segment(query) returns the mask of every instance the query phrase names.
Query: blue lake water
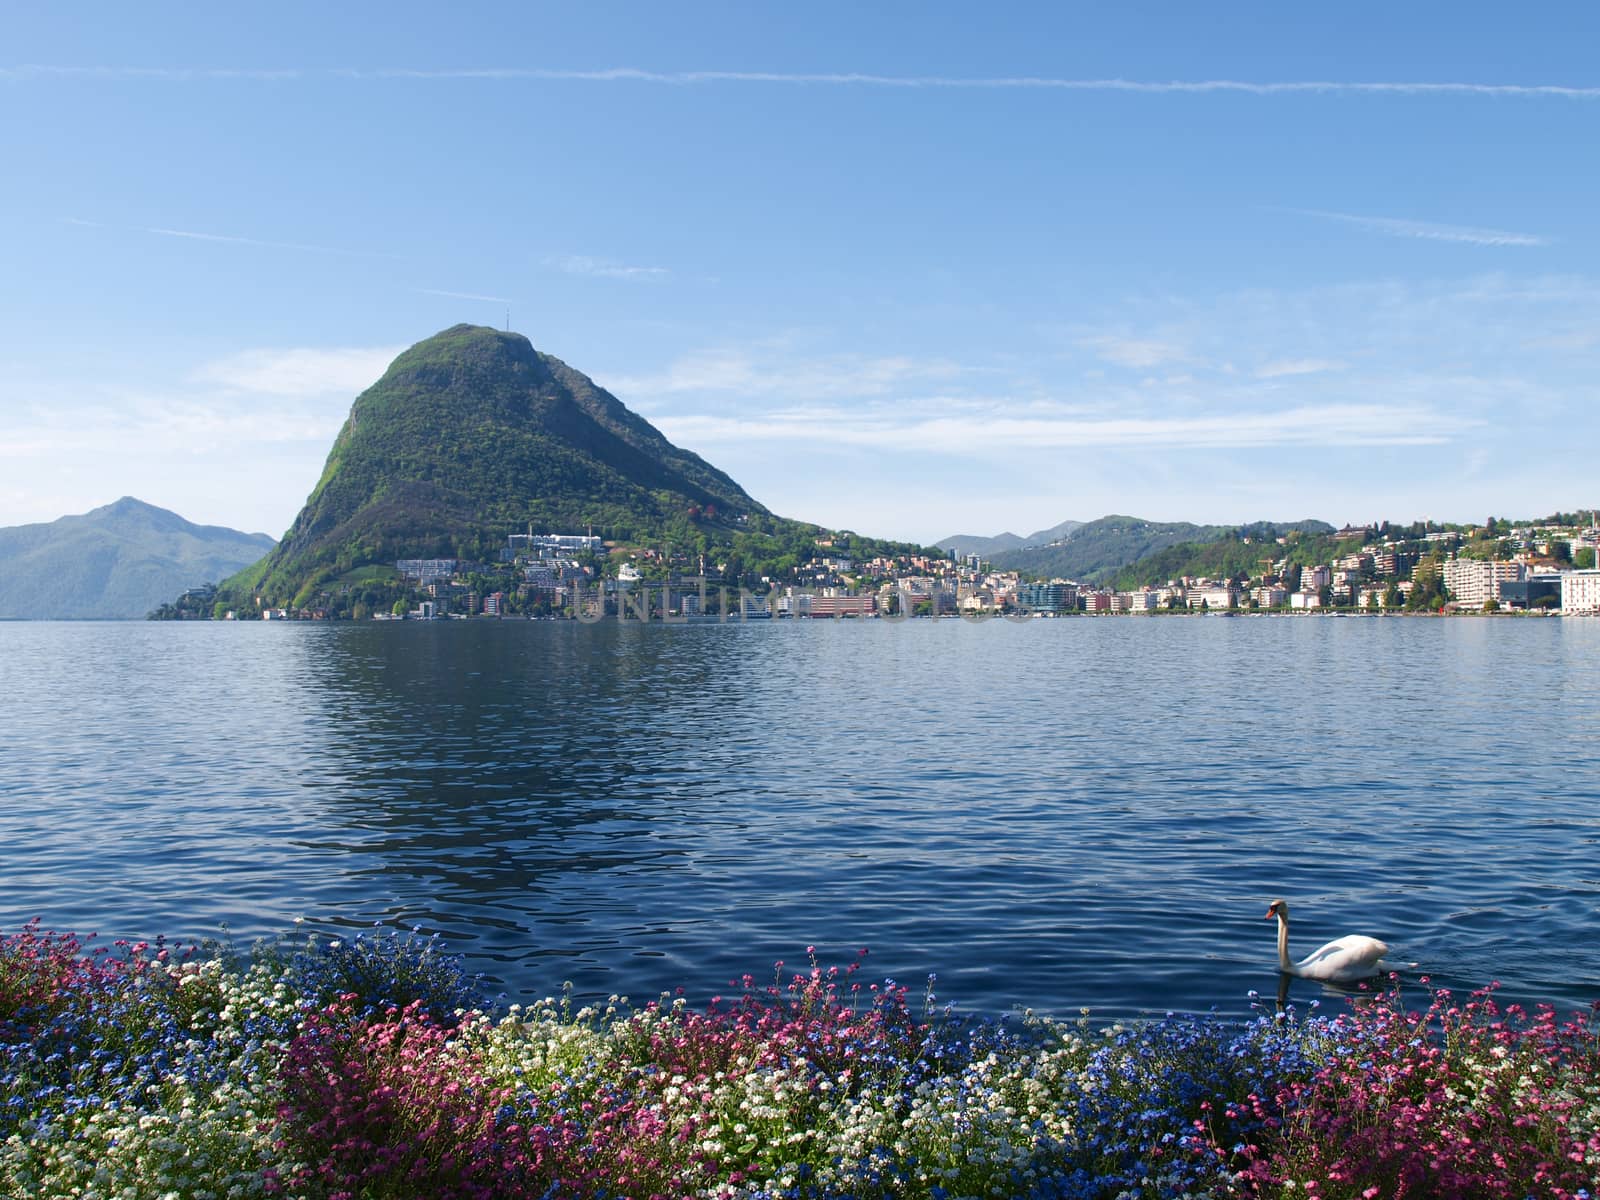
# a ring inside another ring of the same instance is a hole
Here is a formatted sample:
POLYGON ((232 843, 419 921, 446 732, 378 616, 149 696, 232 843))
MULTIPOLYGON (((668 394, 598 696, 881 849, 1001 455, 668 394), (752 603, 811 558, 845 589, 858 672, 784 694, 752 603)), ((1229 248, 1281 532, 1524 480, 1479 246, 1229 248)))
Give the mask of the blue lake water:
POLYGON ((513 998, 575 988, 645 998, 678 986, 703 999, 746 971, 766 979, 775 960, 842 962, 867 945, 870 972, 914 985, 937 971, 939 995, 971 1011, 1242 1011, 1277 984, 1268 900, 1289 898, 1296 955, 1345 932, 1379 935, 1436 980, 1461 989, 1498 979, 1509 997, 1573 1007, 1600 998, 1600 620, 1208 617, 1009 621, 819 622, 679 626, 504 622, 344 625, 0 624, 0 930, 40 915, 46 925, 116 936, 232 937, 237 943, 307 925, 345 931, 381 924, 435 930, 513 998))

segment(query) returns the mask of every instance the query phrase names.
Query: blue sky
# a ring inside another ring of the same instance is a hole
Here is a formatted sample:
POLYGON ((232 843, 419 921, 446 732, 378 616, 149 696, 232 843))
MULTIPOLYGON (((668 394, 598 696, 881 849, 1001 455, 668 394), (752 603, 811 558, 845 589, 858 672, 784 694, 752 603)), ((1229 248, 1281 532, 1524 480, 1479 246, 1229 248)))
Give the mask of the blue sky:
POLYGON ((459 321, 511 326, 582 371, 783 514, 910 540, 1034 528, 1116 512, 1195 521, 1477 519, 1598 505, 1600 322, 1600 9, 1590 5, 1491 6, 1083 5, 650 5, 271 5, 244 15, 160 5, 5 6, 0 66, 0 270, 0 526, 50 519, 132 494, 198 521, 281 534, 300 507, 354 398, 402 347, 459 321))

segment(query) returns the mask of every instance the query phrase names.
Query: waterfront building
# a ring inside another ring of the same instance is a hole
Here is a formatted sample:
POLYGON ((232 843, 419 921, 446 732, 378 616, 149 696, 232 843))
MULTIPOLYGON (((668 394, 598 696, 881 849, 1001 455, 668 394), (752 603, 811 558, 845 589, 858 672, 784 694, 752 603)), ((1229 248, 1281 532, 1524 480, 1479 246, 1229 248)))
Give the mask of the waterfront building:
POLYGON ((811 596, 805 612, 798 615, 805 615, 814 619, 850 616, 863 617, 876 615, 876 597, 869 595, 826 595, 822 596, 811 596))
POLYGON ((1561 606, 1563 614, 1600 614, 1600 570, 1591 569, 1561 572, 1561 606))
POLYGON ((1530 571, 1523 581, 1501 581, 1497 586, 1497 597, 1501 606, 1514 609, 1559 607, 1562 588, 1562 575, 1558 572, 1543 572, 1537 573, 1530 571))
POLYGON ((1214 585, 1201 586, 1190 589, 1187 595, 1188 606, 1192 609, 1225 610, 1235 607, 1239 603, 1240 593, 1230 584, 1214 585))
POLYGON ((1078 592, 1076 584, 1060 581, 1053 581, 1049 583, 1029 583, 1019 585, 1017 593, 1018 603, 1022 608, 1032 611, 1053 612, 1064 612, 1076 609, 1078 592))
POLYGON ((1498 601, 1498 585, 1503 582, 1522 582, 1526 577, 1526 567, 1521 563, 1456 558, 1442 563, 1441 574, 1442 581, 1460 608, 1480 608, 1491 599, 1498 601))

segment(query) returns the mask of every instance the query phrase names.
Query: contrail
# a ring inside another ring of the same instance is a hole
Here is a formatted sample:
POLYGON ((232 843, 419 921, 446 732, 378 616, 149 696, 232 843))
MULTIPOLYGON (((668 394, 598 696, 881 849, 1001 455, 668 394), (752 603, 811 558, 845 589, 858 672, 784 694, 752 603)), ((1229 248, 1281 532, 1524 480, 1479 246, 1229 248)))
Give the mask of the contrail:
POLYGON ((999 76, 891 75, 857 72, 838 73, 719 70, 661 71, 629 67, 594 69, 525 67, 413 68, 398 67, 305 69, 286 68, 86 66, 37 64, 0 67, 0 81, 20 82, 47 78, 172 81, 236 81, 288 82, 312 79, 474 81, 562 81, 690 86, 722 84, 751 84, 909 89, 1028 90, 1137 93, 1150 95, 1228 93, 1262 96, 1317 94, 1600 99, 1600 86, 1553 84, 1500 84, 1462 82, 1312 80, 1260 81, 1225 79, 1181 80, 1143 80, 1120 78, 1068 78, 1044 76, 999 76))

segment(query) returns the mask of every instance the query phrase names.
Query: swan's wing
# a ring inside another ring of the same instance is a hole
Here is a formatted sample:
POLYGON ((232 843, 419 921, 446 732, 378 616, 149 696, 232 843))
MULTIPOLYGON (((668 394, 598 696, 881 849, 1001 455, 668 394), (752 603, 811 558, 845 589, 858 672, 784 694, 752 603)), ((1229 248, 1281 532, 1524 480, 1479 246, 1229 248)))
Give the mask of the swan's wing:
POLYGON ((1379 962, 1390 949, 1385 943, 1374 938, 1358 935, 1350 935, 1325 944, 1299 963, 1299 973, 1306 977, 1325 979, 1357 978, 1377 973, 1380 969, 1379 962))

